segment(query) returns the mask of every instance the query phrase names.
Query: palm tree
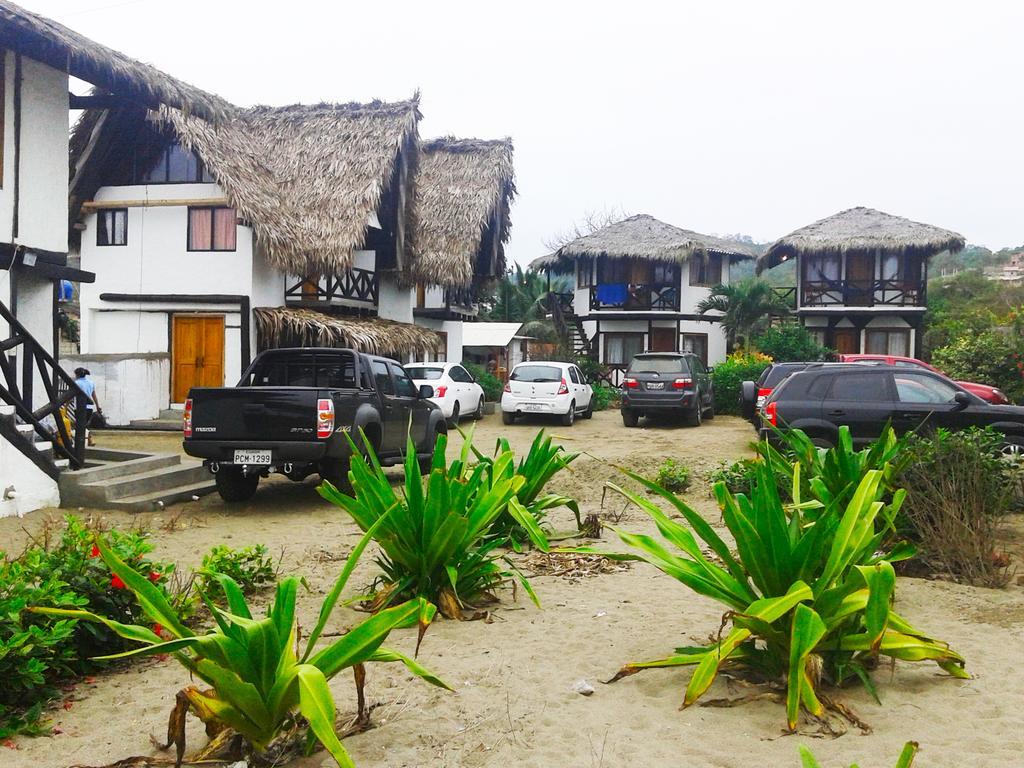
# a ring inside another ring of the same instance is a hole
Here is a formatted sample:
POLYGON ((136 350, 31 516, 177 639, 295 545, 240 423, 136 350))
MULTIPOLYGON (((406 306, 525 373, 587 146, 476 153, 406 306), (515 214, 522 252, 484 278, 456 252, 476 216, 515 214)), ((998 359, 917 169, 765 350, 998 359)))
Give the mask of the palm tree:
POLYGON ((702 315, 710 311, 721 313, 721 323, 726 332, 729 348, 733 348, 739 339, 741 344, 767 329, 771 324, 773 318, 787 315, 789 311, 785 301, 775 293, 772 287, 763 279, 751 278, 732 285, 717 285, 712 288, 709 296, 698 304, 697 310, 702 315))
MULTIPOLYGON (((524 324, 523 333, 543 341, 557 341, 557 334, 551 320, 548 316, 548 297, 549 291, 546 277, 541 271, 525 270, 517 264, 513 269, 495 285, 493 301, 486 312, 486 319, 505 322, 520 322, 524 324)), ((551 276, 551 291, 569 291, 565 276, 551 276)))

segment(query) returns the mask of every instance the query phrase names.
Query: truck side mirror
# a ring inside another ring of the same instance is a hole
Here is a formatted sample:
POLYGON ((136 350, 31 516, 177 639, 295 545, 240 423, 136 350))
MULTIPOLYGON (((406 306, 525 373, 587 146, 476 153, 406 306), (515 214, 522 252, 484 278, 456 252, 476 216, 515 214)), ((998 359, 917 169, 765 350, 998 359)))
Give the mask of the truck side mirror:
POLYGON ((418 394, 419 399, 429 399, 435 396, 435 392, 433 387, 430 385, 424 384, 419 386, 418 394))

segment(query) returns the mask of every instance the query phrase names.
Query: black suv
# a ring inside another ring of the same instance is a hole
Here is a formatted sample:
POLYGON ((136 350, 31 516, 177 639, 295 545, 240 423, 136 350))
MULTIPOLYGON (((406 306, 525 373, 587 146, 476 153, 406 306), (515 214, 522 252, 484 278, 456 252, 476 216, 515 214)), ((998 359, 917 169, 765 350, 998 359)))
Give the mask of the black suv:
POLYGON ((699 426, 705 418, 714 418, 714 397, 711 376, 712 368, 706 368, 700 359, 692 353, 642 353, 633 357, 622 384, 621 413, 625 427, 636 427, 641 416, 684 414, 692 426, 699 426))
MULTIPOLYGON (((781 428, 800 428, 817 444, 826 447, 835 445, 839 425, 848 425, 855 444, 862 445, 878 437, 888 421, 899 434, 920 428, 926 430, 942 427, 953 430, 971 427, 992 427, 1004 435, 1008 453, 1024 452, 1024 407, 989 404, 945 377, 926 370, 839 364, 815 366, 788 376, 773 391, 763 409, 764 420, 781 428)), ((770 437, 770 428, 761 429, 762 437, 770 437)))

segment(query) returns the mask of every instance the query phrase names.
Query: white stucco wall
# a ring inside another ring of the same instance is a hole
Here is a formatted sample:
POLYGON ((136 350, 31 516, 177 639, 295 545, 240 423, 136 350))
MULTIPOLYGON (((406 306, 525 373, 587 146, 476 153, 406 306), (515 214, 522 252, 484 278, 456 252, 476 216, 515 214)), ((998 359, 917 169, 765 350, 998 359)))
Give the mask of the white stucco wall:
MULTIPOLYGON (((9 51, 0 53, 4 60, 4 107, 3 112, 4 116, 2 150, 3 148, 2 181, 0 188, 0 242, 12 243, 14 159, 14 108, 13 85, 14 81, 15 55, 9 51)), ((4 299, 6 304, 6 295, 0 295, 0 299, 4 299)))
POLYGON ((378 301, 378 314, 381 318, 410 323, 414 322, 413 312, 415 301, 415 290, 407 287, 401 287, 396 283, 393 274, 382 274, 379 278, 378 301))
POLYGON ((125 425, 133 420, 152 419, 169 406, 170 360, 168 354, 157 354, 132 356, 95 354, 68 356, 64 358, 63 364, 69 371, 80 366, 88 369, 96 386, 96 395, 109 424, 125 425))
POLYGON ((42 471, 9 442, 0 437, 0 517, 21 516, 41 508, 59 506, 60 498, 57 483, 42 471), (4 500, 5 491, 13 486, 15 498, 4 500))
POLYGON ((464 321, 458 320, 444 320, 432 318, 416 318, 416 324, 434 330, 446 333, 447 343, 445 353, 447 362, 461 363, 463 358, 463 329, 464 321))

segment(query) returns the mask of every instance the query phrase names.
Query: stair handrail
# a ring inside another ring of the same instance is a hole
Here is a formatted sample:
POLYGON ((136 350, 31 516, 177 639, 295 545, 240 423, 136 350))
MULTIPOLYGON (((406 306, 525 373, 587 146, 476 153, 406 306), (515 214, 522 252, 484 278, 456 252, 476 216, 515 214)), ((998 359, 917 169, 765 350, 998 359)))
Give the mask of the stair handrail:
POLYGON ((17 416, 24 422, 31 425, 38 436, 51 443, 53 453, 67 459, 70 467, 77 469, 83 467, 85 462, 86 430, 90 415, 87 407, 89 400, 73 379, 43 347, 2 301, 0 301, 0 316, 8 325, 11 336, 0 342, 0 370, 6 383, 0 381, 0 400, 15 408, 17 416), (32 408, 33 364, 38 372, 48 396, 48 404, 38 410, 32 408), (26 354, 21 355, 22 385, 18 386, 16 369, 7 357, 7 353, 21 346, 26 354), (60 409, 74 401, 74 431, 69 430, 60 409), (42 420, 52 415, 55 429, 49 428, 42 420), (46 365, 52 370, 52 376, 46 371, 46 365))

